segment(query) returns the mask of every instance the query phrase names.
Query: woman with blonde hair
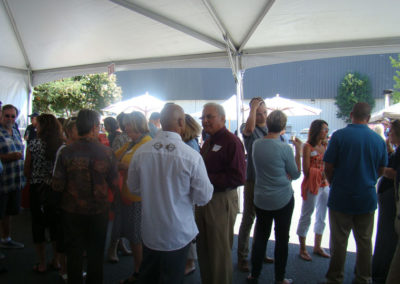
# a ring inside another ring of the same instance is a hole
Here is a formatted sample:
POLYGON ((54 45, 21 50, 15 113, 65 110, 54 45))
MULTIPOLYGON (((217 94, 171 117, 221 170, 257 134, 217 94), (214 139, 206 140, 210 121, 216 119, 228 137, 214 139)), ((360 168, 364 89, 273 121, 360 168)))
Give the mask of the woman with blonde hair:
POLYGON ((127 172, 132 158, 137 149, 152 139, 149 135, 149 130, 146 118, 142 113, 136 111, 124 116, 123 123, 126 133, 131 140, 114 153, 119 161, 118 166, 120 173, 122 182, 121 193, 121 200, 116 200, 115 204, 120 207, 115 216, 113 229, 111 237, 111 248, 116 249, 115 243, 120 237, 124 237, 129 240, 132 251, 134 263, 134 271, 132 275, 126 279, 120 281, 121 284, 134 283, 138 278, 139 269, 142 261, 141 226, 141 201, 140 197, 130 193, 126 183, 127 181, 127 172))
MULTIPOLYGON (((200 146, 199 148, 198 138, 201 133, 201 126, 197 123, 193 117, 188 114, 185 114, 185 130, 181 135, 184 142, 195 150, 200 152, 200 146)), ((189 275, 195 271, 195 261, 197 258, 196 245, 193 241, 190 246, 185 269, 185 275, 189 275)))
POLYGON ((185 114, 185 121, 186 125, 184 133, 182 135, 182 140, 187 144, 197 151, 200 152, 200 151, 198 140, 199 135, 200 137, 201 131, 201 126, 197 123, 193 117, 188 114, 185 114))

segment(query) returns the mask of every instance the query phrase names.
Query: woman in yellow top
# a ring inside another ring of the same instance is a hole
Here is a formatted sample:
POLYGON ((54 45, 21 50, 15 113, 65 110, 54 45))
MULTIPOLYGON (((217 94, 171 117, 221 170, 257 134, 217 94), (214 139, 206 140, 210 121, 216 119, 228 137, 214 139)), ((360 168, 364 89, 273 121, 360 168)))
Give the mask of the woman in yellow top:
POLYGON ((126 184, 127 176, 127 171, 132 158, 136 150, 142 145, 150 140, 148 125, 145 116, 139 112, 132 112, 124 117, 123 123, 127 134, 131 140, 115 152, 116 156, 119 161, 118 167, 122 178, 121 200, 119 213, 116 214, 114 221, 114 225, 111 238, 112 242, 119 239, 120 237, 124 237, 129 240, 132 251, 134 263, 134 272, 131 277, 121 281, 120 283, 133 283, 137 278, 142 259, 141 230, 141 200, 139 196, 132 195, 129 191, 126 184))

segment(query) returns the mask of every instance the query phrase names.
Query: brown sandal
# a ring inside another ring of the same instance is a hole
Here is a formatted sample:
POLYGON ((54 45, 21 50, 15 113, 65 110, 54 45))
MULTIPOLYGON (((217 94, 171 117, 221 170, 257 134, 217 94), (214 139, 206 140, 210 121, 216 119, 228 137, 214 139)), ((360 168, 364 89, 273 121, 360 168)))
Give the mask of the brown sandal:
POLYGON ((306 261, 312 261, 312 259, 308 252, 306 251, 301 251, 299 255, 300 258, 306 261))

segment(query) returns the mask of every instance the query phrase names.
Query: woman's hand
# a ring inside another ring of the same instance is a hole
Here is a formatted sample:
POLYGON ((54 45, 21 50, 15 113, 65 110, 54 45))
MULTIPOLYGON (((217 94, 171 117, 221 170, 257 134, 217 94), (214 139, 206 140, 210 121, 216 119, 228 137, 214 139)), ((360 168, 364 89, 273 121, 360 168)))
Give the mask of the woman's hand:
POLYGON ((295 147, 296 154, 300 154, 302 145, 302 141, 299 138, 295 137, 293 141, 293 144, 295 147))

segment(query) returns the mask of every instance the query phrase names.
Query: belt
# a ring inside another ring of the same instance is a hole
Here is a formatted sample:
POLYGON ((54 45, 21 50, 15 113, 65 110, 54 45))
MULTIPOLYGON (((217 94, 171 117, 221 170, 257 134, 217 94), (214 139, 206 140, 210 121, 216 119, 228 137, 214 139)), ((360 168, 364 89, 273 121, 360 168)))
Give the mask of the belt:
POLYGON ((214 187, 214 194, 217 193, 221 193, 233 190, 237 188, 238 187, 232 187, 222 188, 218 188, 214 187))

